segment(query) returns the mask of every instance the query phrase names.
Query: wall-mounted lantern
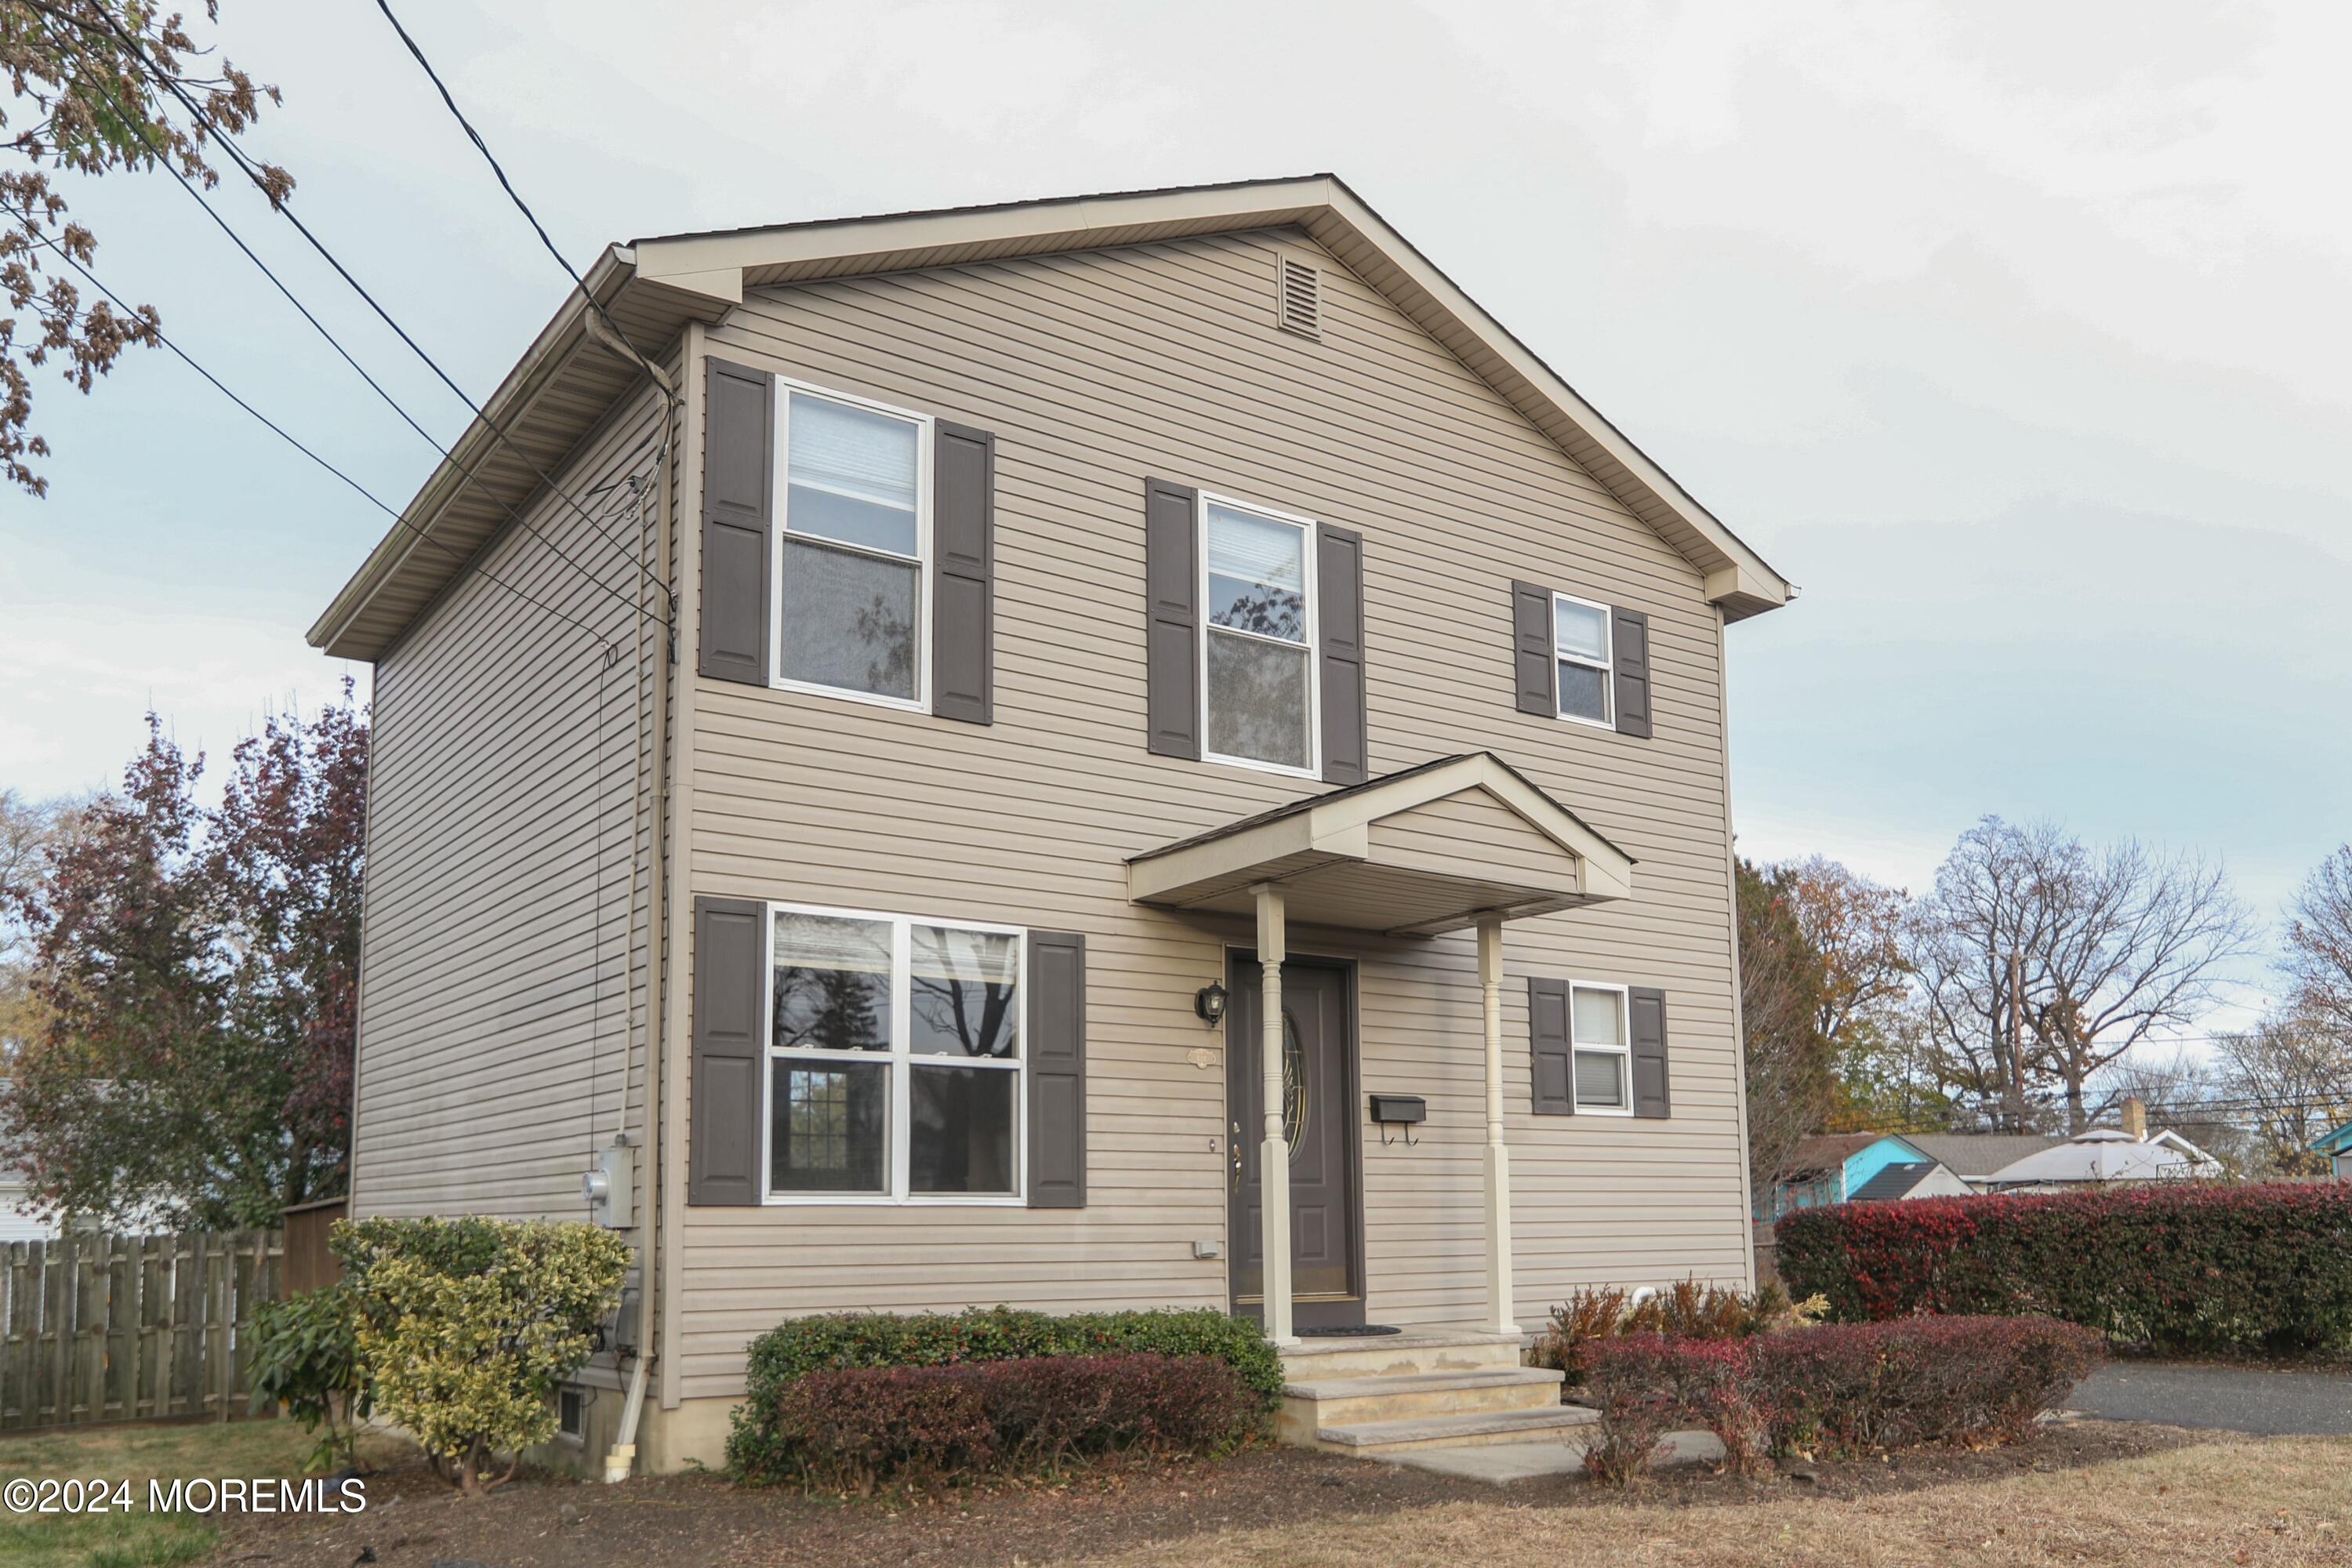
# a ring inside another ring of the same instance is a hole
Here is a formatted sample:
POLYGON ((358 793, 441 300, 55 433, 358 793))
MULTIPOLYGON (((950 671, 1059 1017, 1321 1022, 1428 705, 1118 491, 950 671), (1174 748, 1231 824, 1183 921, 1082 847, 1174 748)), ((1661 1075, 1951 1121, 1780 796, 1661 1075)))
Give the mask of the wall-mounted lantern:
POLYGON ((1195 993, 1195 1010, 1198 1016, 1212 1026, 1216 1025, 1223 1019, 1228 998, 1227 989, 1221 984, 1213 982, 1195 993))

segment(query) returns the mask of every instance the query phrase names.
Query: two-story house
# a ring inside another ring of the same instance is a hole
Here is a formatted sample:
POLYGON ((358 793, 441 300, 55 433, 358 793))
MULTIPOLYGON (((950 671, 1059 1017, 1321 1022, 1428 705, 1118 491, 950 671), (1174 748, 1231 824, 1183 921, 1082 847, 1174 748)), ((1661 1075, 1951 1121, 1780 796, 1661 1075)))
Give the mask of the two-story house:
POLYGON ((375 728, 355 1118, 352 1212, 591 1217, 625 1229, 641 1260, 608 1357, 564 1407, 592 1446, 634 1436, 656 1468, 717 1458, 751 1338, 789 1314, 843 1309, 1212 1307, 1255 1314, 1308 1368, 1347 1330, 1396 1328, 1393 1347, 1501 1347, 1466 1359, 1516 1366, 1520 1331, 1578 1284, 1751 1279, 1726 753, 1725 626, 1791 598, 1787 583, 1335 177, 1322 176, 649 238, 607 250, 310 635, 317 647, 375 664, 375 728))

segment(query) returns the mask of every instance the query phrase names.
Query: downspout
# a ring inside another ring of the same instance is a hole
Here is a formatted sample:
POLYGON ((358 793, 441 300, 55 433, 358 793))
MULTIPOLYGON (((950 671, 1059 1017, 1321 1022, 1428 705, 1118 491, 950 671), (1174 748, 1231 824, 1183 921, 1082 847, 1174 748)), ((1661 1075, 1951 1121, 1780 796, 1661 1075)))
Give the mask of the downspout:
MULTIPOLYGON (((660 1188, 660 1094, 664 1045, 667 910, 666 847, 667 826, 668 731, 669 693, 676 664, 676 594, 670 589, 666 595, 651 720, 653 733, 649 813, 653 826, 648 850, 646 1047, 645 1060, 643 1158, 638 1163, 640 1215, 638 1337, 619 1428, 604 1463, 604 1479, 609 1484, 626 1480, 634 1468, 658 1308, 660 1188)), ((644 367, 663 393, 663 429, 656 478, 656 575, 664 585, 671 584, 672 450, 679 403, 672 378, 607 331, 593 308, 583 318, 587 335, 610 351, 644 367)), ((644 513, 640 511, 639 556, 645 553, 644 513)), ((640 607, 646 593, 640 577, 640 607)))

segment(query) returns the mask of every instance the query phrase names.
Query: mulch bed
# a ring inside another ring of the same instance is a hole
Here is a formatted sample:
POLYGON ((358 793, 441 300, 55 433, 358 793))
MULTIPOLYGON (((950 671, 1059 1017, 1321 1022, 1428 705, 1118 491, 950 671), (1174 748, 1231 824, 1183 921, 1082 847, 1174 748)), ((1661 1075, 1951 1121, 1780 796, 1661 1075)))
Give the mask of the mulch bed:
MULTIPOLYGON (((642 1568, 652 1563, 757 1568, 983 1568, 1103 1555, 1190 1535, 1382 1513, 1446 1502, 1478 1501, 1568 1509, 1612 1505, 1619 1498, 1576 1479, 1545 1478, 1501 1487, 1296 1448, 1258 1447, 1220 1463, 1122 1467, 1051 1483, 993 1484, 919 1496, 849 1500, 738 1489, 713 1476, 648 1479, 610 1487, 555 1479, 518 1481, 483 1500, 454 1496, 418 1464, 372 1477, 367 1511, 352 1517, 253 1516, 231 1521, 212 1563, 290 1568, 349 1568, 370 1561, 387 1568, 642 1568)), ((1851 1496, 2087 1465, 2184 1445, 2196 1436, 2170 1427, 2078 1419, 2048 1425, 2025 1445, 1980 1452, 1935 1451, 1807 1468, 1751 1481, 1686 1466, 1664 1471, 1641 1494, 1648 1502, 1720 1507, 1787 1495, 1793 1487, 1831 1496, 1851 1496)))

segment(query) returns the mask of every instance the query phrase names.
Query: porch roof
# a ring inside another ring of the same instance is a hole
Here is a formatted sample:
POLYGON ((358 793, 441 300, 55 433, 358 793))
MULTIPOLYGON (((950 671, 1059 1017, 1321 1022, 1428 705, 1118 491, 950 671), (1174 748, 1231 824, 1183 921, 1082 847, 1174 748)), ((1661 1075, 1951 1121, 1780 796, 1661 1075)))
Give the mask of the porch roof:
POLYGON ((1253 908, 1252 888, 1269 881, 1282 887, 1289 920, 1305 924, 1425 936, 1472 927, 1484 918, 1517 919, 1624 897, 1632 892, 1634 859, 1492 752, 1477 752, 1443 758, 1375 780, 1297 801, 1130 858, 1130 898, 1158 907, 1246 915, 1253 908))

